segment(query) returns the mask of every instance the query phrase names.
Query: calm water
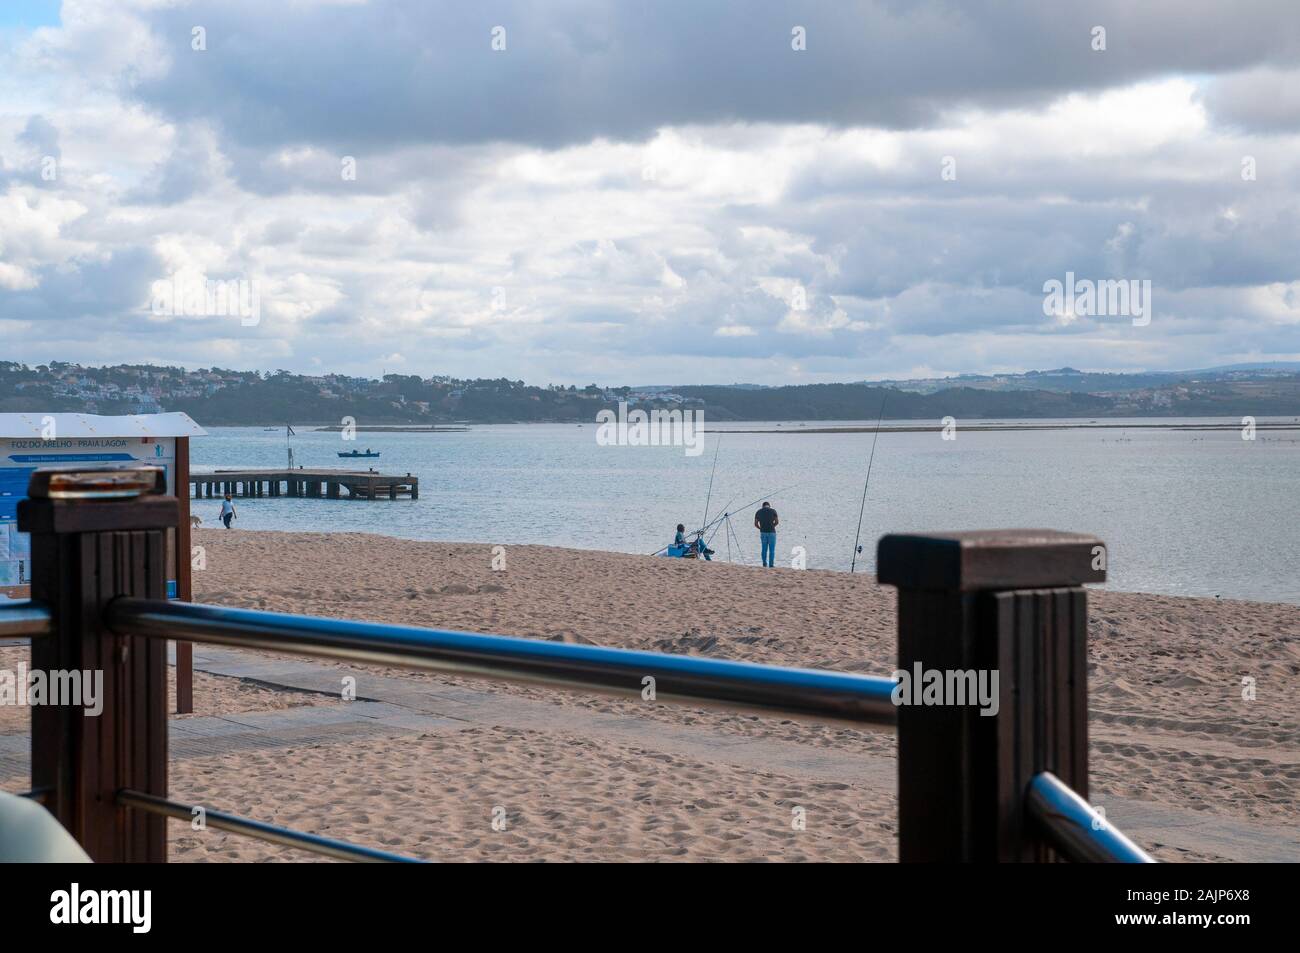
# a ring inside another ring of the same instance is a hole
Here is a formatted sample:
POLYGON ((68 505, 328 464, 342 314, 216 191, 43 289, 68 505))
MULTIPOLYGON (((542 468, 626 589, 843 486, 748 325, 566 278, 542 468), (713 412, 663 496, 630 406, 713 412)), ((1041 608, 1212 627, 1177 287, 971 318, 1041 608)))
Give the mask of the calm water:
MULTIPOLYGON (((301 430, 293 440, 296 462, 308 467, 360 467, 420 476, 421 499, 372 502, 261 498, 238 502, 238 529, 365 531, 418 539, 541 544, 648 553, 668 543, 677 522, 701 526, 715 447, 721 443, 709 514, 766 496, 782 515, 777 563, 789 565, 791 546, 804 546, 809 568, 848 570, 872 434, 709 433, 701 456, 687 457, 680 447, 598 447, 595 425, 477 426, 464 433, 409 434, 365 433, 345 444, 339 434, 301 430), (368 446, 383 453, 377 461, 339 461, 337 451, 368 446)), ((1239 431, 1189 432, 1133 429, 960 433, 955 441, 942 441, 937 433, 881 434, 864 512, 859 570, 874 571, 874 542, 884 532, 1038 527, 1093 533, 1109 544, 1110 587, 1123 590, 1300 603, 1300 431, 1261 432, 1253 443, 1242 440, 1239 431)), ((252 428, 215 428, 191 444, 194 469, 285 466, 285 433, 252 428)), ((732 558, 757 565, 759 548, 750 505, 736 519, 732 558)), ((192 511, 216 526, 217 502, 202 500, 192 511)), ((728 533, 722 531, 712 544, 726 558, 728 533)), ((745 423, 731 429, 767 429, 778 425, 745 423)))

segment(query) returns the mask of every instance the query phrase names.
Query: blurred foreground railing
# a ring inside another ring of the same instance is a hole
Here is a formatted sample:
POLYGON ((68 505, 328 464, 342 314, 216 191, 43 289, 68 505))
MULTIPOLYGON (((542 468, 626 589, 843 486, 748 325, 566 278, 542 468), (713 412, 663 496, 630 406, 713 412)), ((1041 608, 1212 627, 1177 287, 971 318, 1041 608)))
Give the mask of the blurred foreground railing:
POLYGON ((1042 772, 1032 780, 1026 798, 1028 812, 1054 846, 1069 859, 1082 862, 1152 863, 1152 858, 1122 833, 1107 822, 1097 809, 1049 772, 1042 772))
POLYGON ((893 729, 898 712, 890 697, 896 683, 891 679, 835 672, 767 666, 741 662, 383 624, 331 619, 123 597, 107 605, 107 624, 115 632, 161 640, 177 639, 488 678, 688 704, 893 729))
POLYGON ((51 617, 49 611, 44 606, 28 602, 21 602, 10 605, 0 604, 0 639, 21 639, 41 636, 49 634, 51 625, 51 617))
MULTIPOLYGON (((1150 860, 1087 805, 1086 596, 1082 583, 1105 579, 1096 559, 1102 545, 1089 537, 1038 531, 883 537, 878 560, 880 581, 898 586, 898 679, 484 635, 168 602, 163 580, 165 532, 176 523, 176 500, 153 494, 99 498, 43 495, 39 470, 19 511, 19 529, 32 533, 34 603, 0 610, 0 630, 32 635, 32 668, 53 671, 103 671, 105 707, 96 719, 71 705, 32 708, 32 789, 94 859, 104 861, 166 860, 166 818, 189 819, 195 807, 167 799, 166 640, 177 639, 601 692, 652 701, 716 707, 898 731, 900 860, 1150 860), (978 706, 973 698, 932 700, 922 689, 932 672, 956 685, 964 673, 991 675, 992 693, 978 706)), ((383 861, 407 858, 204 808, 207 825, 340 858, 383 861)))

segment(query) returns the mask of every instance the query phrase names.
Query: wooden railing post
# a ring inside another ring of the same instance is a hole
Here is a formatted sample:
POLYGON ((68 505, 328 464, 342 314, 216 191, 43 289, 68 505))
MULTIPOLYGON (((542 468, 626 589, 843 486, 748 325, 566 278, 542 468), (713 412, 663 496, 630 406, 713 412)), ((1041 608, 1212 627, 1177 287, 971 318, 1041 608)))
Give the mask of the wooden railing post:
POLYGON ((877 565, 879 582, 898 587, 898 668, 914 691, 902 698, 898 720, 899 857, 901 861, 1040 861, 1057 859, 1026 822, 1025 791, 1034 774, 1050 770, 1086 799, 1088 790, 1086 648, 1087 624, 1085 583, 1105 581, 1104 545, 1091 536, 1040 530, 1012 530, 923 535, 888 535, 879 540, 877 565), (929 704, 916 675, 938 671, 948 685, 953 672, 984 672, 990 688, 997 673, 997 714, 982 715, 979 702, 929 704))
MULTIPOLYGON (((52 634, 32 640, 31 669, 45 674, 80 672, 85 686, 102 677, 99 714, 91 714, 84 705, 32 705, 32 787, 45 790, 47 807, 96 862, 166 861, 166 820, 122 807, 115 800, 118 789, 129 788, 161 796, 167 795, 167 674, 165 641, 114 635, 103 624, 103 607, 120 594, 166 600, 166 532, 177 525, 178 503, 175 497, 149 494, 133 498, 76 498, 76 486, 53 492, 46 484, 51 475, 40 470, 33 474, 28 498, 18 504, 18 528, 31 534, 33 599, 47 604, 52 618, 52 634)), ((98 492, 87 483, 86 495, 98 492)))
MULTIPOLYGON (((180 503, 177 528, 176 574, 179 600, 188 602, 193 600, 192 581, 192 566, 193 560, 190 515, 190 484, 189 437, 176 437, 176 470, 174 478, 175 495, 180 503)), ((193 713, 193 643, 180 641, 175 643, 176 712, 180 714, 193 713)))

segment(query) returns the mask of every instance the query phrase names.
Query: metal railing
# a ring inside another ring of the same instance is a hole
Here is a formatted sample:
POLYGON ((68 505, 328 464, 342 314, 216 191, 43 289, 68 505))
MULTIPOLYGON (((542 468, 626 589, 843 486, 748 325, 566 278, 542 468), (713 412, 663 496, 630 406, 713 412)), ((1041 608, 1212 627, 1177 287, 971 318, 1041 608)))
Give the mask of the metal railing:
POLYGON ((710 706, 888 729, 896 724, 897 709, 891 698, 896 683, 891 679, 821 670, 774 667, 743 662, 459 632, 122 597, 108 604, 106 619, 113 632, 160 639, 176 639, 512 681, 560 688, 590 690, 626 697, 651 697, 656 701, 710 706))
POLYGON ((376 863, 419 863, 418 859, 261 822, 198 805, 191 805, 138 791, 123 789, 117 793, 117 803, 122 806, 188 822, 194 821, 196 809, 201 810, 204 825, 280 845, 304 850, 339 860, 376 863))
MULTIPOLYGON (((622 697, 642 697, 653 686, 655 701, 718 707, 886 730, 895 728, 898 710, 891 697, 897 683, 893 679, 827 671, 779 667, 668 654, 535 641, 527 639, 122 597, 108 604, 105 622, 116 633, 166 640, 179 637, 192 641, 572 689, 585 689, 622 697)), ((1052 773, 1035 775, 1026 794, 1026 810, 1065 857, 1077 861, 1147 863, 1154 861, 1052 773)), ((206 825, 339 859, 372 862, 413 862, 413 858, 290 829, 203 807, 206 825)), ((0 606, 0 633, 36 636, 49 633, 50 615, 41 605, 0 606)), ((119 790, 117 800, 122 806, 188 821, 198 807, 137 791, 119 790)))
POLYGON ((1155 863, 1150 856, 1110 823, 1100 812, 1052 773, 1042 772, 1034 777, 1026 794, 1026 808, 1028 813, 1042 828, 1047 837, 1060 852, 1071 860, 1084 862, 1155 863))
POLYGON ((0 605, 0 639, 13 639, 37 637, 49 634, 51 629, 51 615, 48 609, 42 605, 29 602, 21 602, 9 605, 0 605))
MULTIPOLYGON (((166 860, 166 818, 191 819, 196 807, 167 798, 166 640, 177 639, 589 691, 689 705, 704 705, 898 732, 899 855, 904 860, 1051 860, 1150 862, 1151 858, 1108 823, 1066 780, 1087 791, 1086 596, 1081 584, 1105 578, 1090 567, 1097 540, 1068 534, 1022 531, 884 537, 878 556, 879 581, 898 587, 898 669, 965 672, 978 660, 1006 665, 997 717, 982 718, 965 703, 895 705, 895 679, 686 656, 171 602, 164 598, 165 531, 176 524, 175 500, 156 496, 131 500, 27 499, 19 505, 19 529, 33 534, 34 604, 0 607, 0 633, 32 637, 33 667, 76 670, 100 668, 111 685, 100 725, 56 705, 32 709, 33 791, 96 860, 166 860)), ((343 859, 398 862, 411 859, 203 807, 210 826, 343 859)))

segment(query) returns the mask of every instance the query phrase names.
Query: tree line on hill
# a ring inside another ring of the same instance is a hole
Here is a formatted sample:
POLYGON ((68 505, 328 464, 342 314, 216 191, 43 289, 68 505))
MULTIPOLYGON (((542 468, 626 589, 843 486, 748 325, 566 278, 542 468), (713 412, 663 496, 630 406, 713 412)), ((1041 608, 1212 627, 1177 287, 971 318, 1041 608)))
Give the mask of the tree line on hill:
POLYGON ((899 387, 854 383, 753 387, 693 385, 635 393, 628 387, 533 386, 503 378, 470 380, 390 374, 379 380, 331 375, 316 377, 281 372, 267 373, 125 365, 109 368, 88 368, 57 362, 35 367, 0 361, 0 411, 47 412, 70 411, 118 414, 172 410, 185 412, 204 425, 338 424, 347 416, 362 424, 505 423, 512 422, 592 422, 599 410, 627 401, 638 407, 688 407, 702 410, 707 421, 793 421, 874 420, 883 406, 886 419, 1091 418, 1133 416, 1300 416, 1300 375, 1268 375, 1253 379, 1174 380, 1167 384, 1124 392, 1089 393, 1070 390, 1026 389, 1001 390, 961 385, 924 393, 899 387))

